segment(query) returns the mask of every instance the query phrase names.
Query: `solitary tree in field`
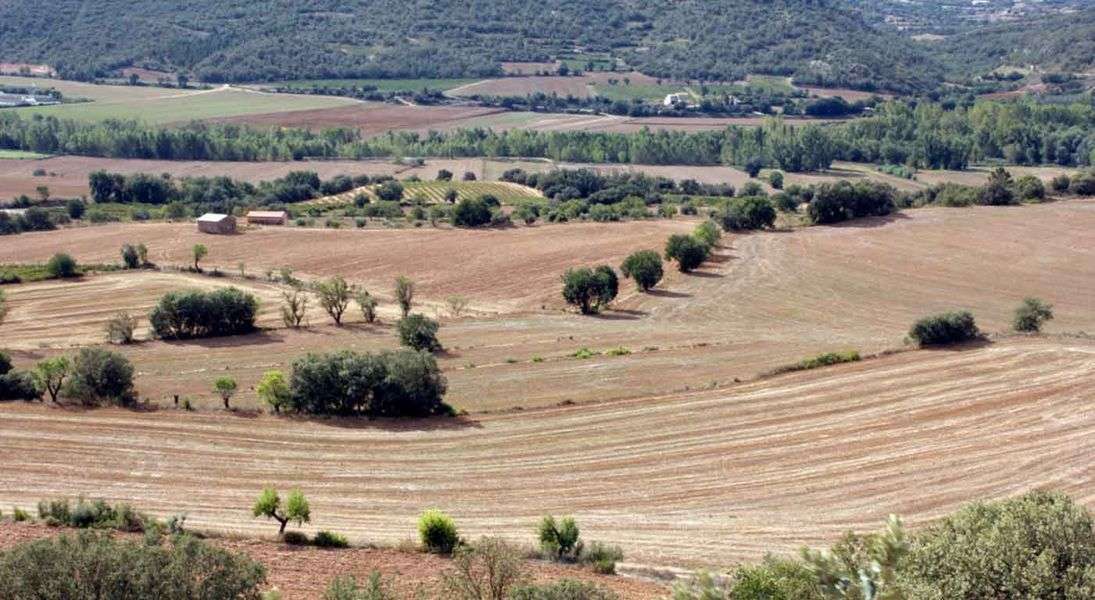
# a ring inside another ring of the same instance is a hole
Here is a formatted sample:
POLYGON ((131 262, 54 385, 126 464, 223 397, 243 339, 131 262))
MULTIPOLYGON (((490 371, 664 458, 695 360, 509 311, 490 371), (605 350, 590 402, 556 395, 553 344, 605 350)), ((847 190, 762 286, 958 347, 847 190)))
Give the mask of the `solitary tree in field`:
POLYGON ((281 408, 289 404, 291 391, 284 374, 280 371, 275 370, 264 373, 256 389, 258 396, 262 400, 273 409, 275 413, 280 413, 281 408))
POLYGON ((209 253, 207 247, 202 244, 195 244, 192 249, 192 254, 194 262, 194 270, 200 272, 199 262, 209 253))
POLYGON ((48 186, 41 185, 36 187, 36 190, 39 196, 40 201, 44 203, 49 200, 50 196, 50 191, 48 186))
POLYGON ((349 306, 355 290, 342 277, 335 277, 317 285, 315 289, 319 297, 319 302, 324 309, 332 318, 336 326, 340 326, 343 314, 349 306))
POLYGON ((437 181, 451 181, 453 177, 453 173, 446 169, 442 169, 438 171, 436 178, 437 181))
POLYGON ((708 257, 710 249, 705 243, 690 235, 674 234, 668 239, 665 252, 666 259, 677 261, 679 270, 684 273, 690 272, 701 265, 708 257))
POLYGON ((52 402, 56 403, 64 382, 70 371, 71 365, 70 361, 65 356, 59 356, 46 359, 37 363, 33 376, 40 389, 48 393, 52 402))
POLYGON ((606 265, 602 265, 595 268, 586 267, 567 270, 563 277, 564 285, 562 295, 569 304, 579 307, 582 314, 595 314, 603 307, 608 305, 616 296, 618 292, 618 280, 614 271, 606 265))
POLYGON ((654 250, 643 250, 634 253, 627 257, 621 266, 621 271, 625 277, 633 279, 640 290, 646 292, 655 286, 662 278, 664 274, 662 257, 654 250))
POLYGON ((413 305, 414 289, 414 282, 408 278, 401 275, 395 281, 394 294, 400 307, 403 319, 407 317, 413 305))
POLYGON ((1039 332, 1045 322, 1054 319, 1053 309, 1051 305, 1037 298, 1030 297, 1025 299, 1015 313, 1013 324, 1014 330, 1022 332, 1039 332))
POLYGON ((229 403, 230 399, 235 393, 237 389, 237 383, 233 378, 226 376, 217 379, 214 384, 214 390, 219 394, 223 401, 225 409, 230 409, 229 403))
POLYGON ((302 492, 298 489, 291 490, 283 503, 275 487, 265 487, 253 506, 253 516, 272 518, 280 524, 279 534, 283 534, 288 523, 295 522, 299 525, 310 521, 310 509, 309 504, 302 492))

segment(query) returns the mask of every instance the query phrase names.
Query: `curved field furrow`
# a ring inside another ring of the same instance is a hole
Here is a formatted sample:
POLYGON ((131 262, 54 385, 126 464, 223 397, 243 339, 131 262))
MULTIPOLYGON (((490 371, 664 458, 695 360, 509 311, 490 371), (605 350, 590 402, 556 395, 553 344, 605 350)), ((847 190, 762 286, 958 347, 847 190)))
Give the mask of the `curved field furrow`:
POLYGON ((1090 504, 1095 498, 1088 458, 1095 447, 1095 342, 1079 338, 1014 339, 963 351, 918 351, 825 370, 799 373, 724 390, 485 416, 462 422, 348 423, 186 413, 70 412, 17 405, 0 410, 0 463, 0 504, 28 505, 45 496, 84 494, 126 500, 160 513, 186 511, 195 525, 253 532, 271 530, 248 516, 250 498, 263 484, 300 485, 312 499, 315 527, 346 531, 356 538, 392 542, 412 536, 415 514, 433 505, 452 511, 468 535, 496 532, 527 541, 537 517, 547 513, 574 513, 590 537, 624 545, 629 556, 643 561, 717 564, 829 541, 847 527, 873 528, 893 511, 918 524, 972 498, 1003 496, 1041 485, 1061 488, 1090 504))

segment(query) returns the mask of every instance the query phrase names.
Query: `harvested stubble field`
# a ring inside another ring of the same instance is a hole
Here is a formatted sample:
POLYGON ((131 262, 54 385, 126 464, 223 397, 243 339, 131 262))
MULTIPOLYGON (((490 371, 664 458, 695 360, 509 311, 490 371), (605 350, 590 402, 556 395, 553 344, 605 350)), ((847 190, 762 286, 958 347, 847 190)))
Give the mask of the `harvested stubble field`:
MULTIPOLYGON (((441 574, 454 567, 452 561, 441 556, 387 548, 357 548, 334 550, 286 545, 272 540, 223 537, 218 536, 207 539, 210 544, 246 555, 267 567, 267 588, 276 589, 291 600, 322 600, 327 584, 337 576, 352 575, 360 582, 368 581, 372 571, 378 571, 397 598, 409 600, 440 597, 443 593, 441 574)), ((668 590, 658 583, 631 578, 596 575, 584 567, 550 563, 537 560, 527 560, 524 565, 530 581, 546 583, 563 578, 579 579, 614 590, 622 600, 646 600, 663 596, 668 590)), ((23 542, 61 535, 78 535, 76 530, 51 528, 39 523, 22 523, 0 520, 0 551, 23 542)), ((141 537, 114 532, 113 536, 136 540, 141 537)))
POLYGON ((464 535, 499 534, 527 544, 541 514, 574 514, 587 537, 622 545, 630 562, 716 565, 830 543, 845 529, 876 529, 890 512, 903 515, 914 527, 971 499, 1003 497, 1035 487, 1062 489, 1089 506, 1095 499, 1088 458, 1095 449, 1095 421, 1089 418, 1095 393, 1095 342, 1078 338, 1019 338, 974 348, 905 353, 859 363, 788 375, 726 389, 425 422, 355 422, 274 418, 247 414, 61 410, 15 403, 0 409, 0 463, 0 505, 31 507, 40 498, 84 495, 128 501, 161 515, 185 512, 192 526, 270 535, 273 525, 250 518, 249 505, 262 485, 300 486, 311 499, 313 522, 307 529, 323 528, 346 532, 355 541, 398 542, 414 535, 415 516, 427 507, 442 507, 454 515, 464 535))
MULTIPOLYGON (((342 275, 376 293, 389 311, 391 279, 400 272, 417 281, 422 311, 444 315, 440 338, 449 350, 440 360, 450 383, 449 399, 457 406, 475 412, 665 394, 729 384, 821 352, 854 349, 867 354, 899 346, 914 319, 943 310, 970 308, 986 331, 1008 330, 1012 311, 1024 296, 1038 296, 1056 305, 1057 319, 1047 325, 1050 332, 1095 332, 1095 313, 1089 299, 1095 296, 1095 202, 1077 200, 1033 206, 917 209, 888 218, 793 231, 728 236, 712 262, 692 276, 671 271, 653 295, 638 295, 626 282, 615 310, 595 318, 565 312, 559 294, 559 274, 572 265, 605 263, 616 265, 633 249, 660 248, 670 233, 690 230, 695 220, 556 225, 483 231, 417 229, 361 231, 265 228, 223 238, 198 235, 190 224, 123 224, 16 236, 0 248, 0 262, 44 260, 57 251, 68 251, 85 263, 114 260, 122 242, 143 240, 160 264, 184 264, 193 243, 203 241, 211 250, 205 264, 230 272, 243 260, 251 273, 290 265, 303 277, 342 275), (452 293, 469 298, 471 318, 451 319, 443 312, 444 299, 452 293), (625 357, 602 354, 581 361, 570 356, 582 347, 601 352, 621 346, 633 352, 625 357)), ((241 384, 238 405, 255 406, 253 387, 266 369, 286 367, 305 352, 347 348, 377 350, 397 345, 390 319, 378 326, 364 326, 355 312, 348 327, 335 329, 319 318, 310 331, 278 330, 250 336, 180 344, 150 343, 123 350, 137 362, 142 396, 157 401, 188 393, 202 406, 216 406, 209 387, 214 372, 228 366, 241 384)), ((25 365, 57 350, 38 349, 36 337, 9 337, 17 363, 25 365)))
MULTIPOLYGON (((431 204, 445 203, 445 196, 451 190, 456 191, 458 200, 475 198, 486 195, 493 195, 503 204, 516 204, 532 200, 543 200, 543 195, 536 189, 510 182, 462 181, 414 181, 403 183, 404 187, 403 199, 407 201, 422 199, 431 204)), ((370 185, 353 189, 340 194, 313 199, 302 204, 325 206, 351 204, 358 195, 364 195, 372 199, 376 198, 376 185, 370 185)))

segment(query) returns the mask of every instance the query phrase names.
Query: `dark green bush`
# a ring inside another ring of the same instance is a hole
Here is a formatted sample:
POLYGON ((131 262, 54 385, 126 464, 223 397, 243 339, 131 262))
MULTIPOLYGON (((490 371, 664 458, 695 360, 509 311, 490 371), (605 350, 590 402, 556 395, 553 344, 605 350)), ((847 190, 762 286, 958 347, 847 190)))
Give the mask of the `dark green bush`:
POLYGON ((959 311, 939 314, 923 318, 917 321, 910 330, 909 336, 921 346, 942 345, 965 342, 979 338, 981 334, 971 313, 967 311, 959 311))
POLYGON ((753 230, 771 228, 774 224, 776 217, 776 211, 772 204, 767 198, 755 196, 735 198, 728 200, 722 212, 722 225, 725 230, 753 230))
POLYGON ((858 181, 854 184, 847 181, 841 181, 834 184, 822 184, 815 189, 814 195, 808 206, 808 215, 814 224, 825 224, 866 217, 887 215, 894 211, 896 190, 887 184, 868 181, 858 181))
POLYGON ((190 600, 195 598, 253 600, 260 599, 259 586, 265 582, 265 568, 247 557, 210 546, 188 536, 178 536, 166 543, 151 544, 137 541, 116 540, 106 535, 82 532, 76 536, 63 536, 19 544, 0 553, 0 598, 20 599, 45 598, 132 600, 190 600))
POLYGON ((82 348, 73 360, 72 371, 65 386, 65 396, 81 401, 86 405, 94 405, 108 403, 127 405, 133 402, 136 396, 133 386, 133 367, 123 355, 100 348, 82 348))
POLYGON ((664 274, 662 257, 654 250, 642 250, 629 255, 621 265, 621 272, 625 277, 634 279, 639 289, 645 292, 654 287, 662 278, 664 274))
POLYGON ((126 504, 111 505, 102 500, 87 501, 80 498, 73 507, 67 498, 49 501, 39 501, 38 506, 39 517, 54 525, 60 525, 79 528, 109 529, 128 532, 141 532, 153 521, 126 504))
POLYGON ((50 276, 54 278, 70 278, 78 276, 79 272, 77 263, 69 254, 59 253, 50 258, 46 265, 46 269, 50 276))
POLYGON ((574 306, 578 306, 582 314, 595 314, 614 300, 618 293, 618 279, 614 271, 606 265, 602 265, 595 268, 584 267, 567 270, 563 277, 563 286, 562 294, 566 302, 574 306))
POLYGON ((258 302, 253 295, 234 288, 223 288, 207 292, 197 290, 173 292, 164 295, 148 316, 155 336, 171 339, 184 339, 235 335, 249 333, 255 329, 254 323, 258 309, 258 302))
POLYGON ((792 560, 770 557, 765 558, 761 563, 753 565, 743 565, 736 570, 729 585, 729 597, 735 600, 824 600, 825 596, 817 582, 817 577, 801 562, 792 560))
POLYGON ((454 226, 463 227, 477 227, 491 223, 491 208, 483 198, 466 198, 458 201, 451 211, 451 221, 454 226))
POLYGON ((708 245, 692 236, 681 234, 673 234, 667 241, 665 252, 665 258, 669 260, 676 260, 680 271, 685 273, 690 272, 697 268, 708 258, 710 250, 708 245))
POLYGON ((1026 298, 1015 313, 1013 321, 1013 327, 1016 331, 1023 332, 1039 332, 1045 322, 1054 319, 1052 306, 1037 298, 1026 298))
POLYGON ((397 327, 400 340, 403 345, 416 350, 430 352, 438 352, 443 348, 437 338, 439 326, 438 322, 420 314, 411 314, 399 321, 397 327))
POLYGON ((5 352, 0 352, 0 401, 9 400, 33 400, 39 398, 40 393, 34 378, 29 372, 14 370, 9 356, 5 352))
POLYGON ((288 545, 300 546, 309 545, 309 539, 305 533, 298 531, 291 530, 282 533, 281 538, 284 543, 288 545))
POLYGON ((447 386, 433 356, 427 353, 410 350, 399 350, 375 355, 344 351, 325 355, 311 354, 294 362, 287 408, 301 413, 380 416, 425 416, 449 413, 451 409, 441 401, 447 386))
POLYGON ((335 532, 321 530, 316 533, 313 539, 313 544, 318 547, 329 548, 347 548, 349 545, 348 539, 344 536, 335 532))
POLYGON ((1038 177, 1031 175, 1026 175, 1018 179, 1015 183, 1015 190, 1020 200, 1029 201, 1040 201, 1045 199, 1046 193, 1045 187, 1042 181, 1038 177))

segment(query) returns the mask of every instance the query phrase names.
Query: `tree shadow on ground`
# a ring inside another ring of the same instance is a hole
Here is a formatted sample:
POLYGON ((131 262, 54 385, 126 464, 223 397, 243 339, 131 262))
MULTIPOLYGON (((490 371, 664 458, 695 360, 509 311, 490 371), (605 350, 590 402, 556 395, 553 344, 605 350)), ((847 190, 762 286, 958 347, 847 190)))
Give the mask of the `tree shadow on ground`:
POLYGON ((724 278, 725 276, 720 273, 709 271, 694 270, 684 275, 704 278, 724 278))
POLYGON ((180 340, 172 339, 161 340, 166 344, 173 346, 197 346, 205 348, 232 348, 283 343, 283 338, 270 330, 260 330, 253 333, 240 335, 189 339, 180 340))
POLYGON ((825 226, 837 228, 843 228, 864 229, 882 227, 898 221, 911 219, 910 217, 902 212, 894 212, 889 215, 874 217, 868 217, 831 224, 825 226))
POLYGON ((603 312, 587 315, 592 318, 603 320, 637 320, 649 313, 643 311, 624 309, 610 309, 603 312))
POLYGON ((361 416, 326 416, 304 415, 284 415, 285 420, 311 423, 324 426, 358 430, 377 430, 391 432, 453 431, 468 429, 479 429, 483 426, 475 419, 467 415, 426 417, 422 418, 396 418, 392 417, 372 418, 361 416))
POLYGON ((661 289, 652 289, 645 292, 649 295, 657 297, 670 298, 690 298, 694 295, 687 293, 661 289))

